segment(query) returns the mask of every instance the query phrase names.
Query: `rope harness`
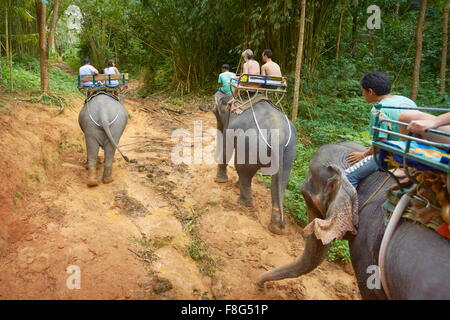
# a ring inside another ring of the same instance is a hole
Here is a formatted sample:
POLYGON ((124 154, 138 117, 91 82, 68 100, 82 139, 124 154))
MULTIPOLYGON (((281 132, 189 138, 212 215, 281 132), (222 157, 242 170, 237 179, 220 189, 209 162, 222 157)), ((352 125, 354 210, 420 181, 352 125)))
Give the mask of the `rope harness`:
MULTIPOLYGON (((250 102, 253 116, 255 123, 257 127, 258 131, 266 145, 271 149, 272 149, 272 147, 262 133, 261 129, 257 120, 253 105, 251 96, 250 95, 248 91, 247 92, 248 98, 250 102)), ((287 114, 284 114, 289 130, 289 136, 287 142, 286 142, 285 146, 286 148, 289 144, 292 136, 292 132, 289 120, 286 115, 287 114)), ((278 108, 275 109, 279 110, 278 108)))
MULTIPOLYGON (((97 122, 93 117, 91 113, 89 104, 88 102, 98 95, 103 94, 111 97, 118 101, 119 101, 119 98, 116 96, 108 92, 104 91, 97 91, 87 98, 85 101, 86 107, 87 105, 88 114, 90 118, 94 123, 96 125, 99 127, 102 127, 102 125, 97 122)), ((119 115, 119 113, 118 112, 112 121, 108 123, 108 126, 111 126, 117 119, 119 115)))

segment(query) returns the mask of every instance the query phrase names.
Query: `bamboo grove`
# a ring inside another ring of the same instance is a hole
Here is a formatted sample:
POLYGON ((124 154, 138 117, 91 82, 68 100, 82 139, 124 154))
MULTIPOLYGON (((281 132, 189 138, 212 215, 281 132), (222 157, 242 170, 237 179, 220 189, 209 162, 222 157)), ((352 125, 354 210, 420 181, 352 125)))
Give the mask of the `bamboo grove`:
MULTIPOLYGON (((169 90, 174 93, 207 92, 213 87, 221 63, 229 63, 236 72, 240 62, 240 52, 250 47, 259 59, 263 49, 270 48, 285 74, 289 76, 293 88, 299 42, 301 19, 301 0, 249 1, 245 0, 50 0, 0 0, 0 65, 1 85, 14 89, 11 74, 14 64, 27 56, 41 57, 41 64, 45 69, 47 56, 69 57, 79 63, 84 57, 90 57, 93 64, 102 65, 109 59, 115 59, 121 69, 143 77, 146 92, 169 90), (82 29, 77 35, 77 45, 66 41, 65 10, 71 5, 79 6, 82 16, 82 29)), ((379 0, 306 0, 302 60, 300 92, 305 95, 323 87, 321 79, 335 77, 335 81, 354 79, 365 72, 377 70, 384 71, 394 79, 394 85, 407 91, 415 99, 423 86, 445 95, 446 85, 449 0, 379 0), (368 7, 374 3, 381 9, 381 29, 367 29, 368 7)))

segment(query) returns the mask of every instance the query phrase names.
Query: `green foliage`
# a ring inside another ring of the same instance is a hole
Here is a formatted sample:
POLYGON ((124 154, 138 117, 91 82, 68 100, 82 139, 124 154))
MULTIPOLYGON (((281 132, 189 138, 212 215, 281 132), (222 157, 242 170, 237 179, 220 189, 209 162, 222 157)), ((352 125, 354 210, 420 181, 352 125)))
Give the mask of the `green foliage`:
POLYGON ((73 70, 78 70, 81 65, 80 53, 78 48, 71 48, 67 50, 62 54, 62 60, 73 70))
POLYGON ((332 244, 328 252, 328 254, 327 259, 332 262, 336 262, 347 263, 351 261, 350 256, 348 241, 344 240, 335 240, 332 244))
MULTIPOLYGON (((27 91, 38 92, 40 89, 40 84, 39 63, 37 59, 28 56, 18 60, 14 60, 13 65, 13 77, 14 89, 20 91, 27 91)), ((75 77, 68 75, 65 71, 52 67, 49 68, 50 87, 52 92, 56 94, 62 94, 77 95, 78 91, 76 85, 75 77)), ((2 70, 2 84, 5 88, 8 86, 9 76, 9 68, 4 67, 2 70)), ((3 66, 7 64, 3 57, 0 62, 3 66)))

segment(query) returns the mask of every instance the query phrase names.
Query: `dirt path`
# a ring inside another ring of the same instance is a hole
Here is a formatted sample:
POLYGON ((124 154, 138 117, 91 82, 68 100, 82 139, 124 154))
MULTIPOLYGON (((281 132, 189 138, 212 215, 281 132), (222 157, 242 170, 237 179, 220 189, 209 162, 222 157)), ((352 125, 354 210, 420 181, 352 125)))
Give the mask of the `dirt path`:
POLYGON ((194 121, 202 120, 204 129, 216 127, 213 114, 199 111, 195 106, 187 106, 185 115, 162 110, 165 104, 156 101, 128 99, 126 105, 132 116, 120 144, 132 163, 125 163, 117 154, 113 170, 114 183, 89 189, 85 185, 87 173, 83 166, 85 155, 83 137, 77 122, 78 109, 83 100, 75 100, 73 108, 66 108, 64 114, 57 116, 53 108, 10 98, 0 99, 0 145, 2 152, 0 163, 5 170, 0 177, 7 182, 1 188, 3 203, 0 207, 0 253, 0 299, 21 299, 220 299, 358 299, 356 284, 349 267, 326 262, 315 271, 301 278, 268 284, 264 290, 254 285, 258 275, 271 268, 291 261, 301 254, 304 243, 297 226, 290 222, 285 236, 272 235, 267 229, 270 212, 270 192, 262 181, 255 181, 253 190, 255 207, 250 210, 237 205, 238 189, 233 185, 237 179, 234 170, 230 170, 231 181, 226 184, 214 183, 215 165, 174 165, 169 156, 175 142, 170 139, 173 130, 183 128, 192 131, 194 121), (81 273, 81 290, 71 290, 66 287, 69 265, 79 266, 81 273))

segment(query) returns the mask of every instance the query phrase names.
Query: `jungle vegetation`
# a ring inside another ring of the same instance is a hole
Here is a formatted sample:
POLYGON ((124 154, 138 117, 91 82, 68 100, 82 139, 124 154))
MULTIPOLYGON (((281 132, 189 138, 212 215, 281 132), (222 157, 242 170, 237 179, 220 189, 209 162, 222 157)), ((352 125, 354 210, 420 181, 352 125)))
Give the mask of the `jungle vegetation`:
MULTIPOLYGON (((233 71, 239 72, 240 53, 250 47, 260 61, 263 49, 272 48, 275 60, 289 79, 289 92, 283 103, 284 111, 294 119, 298 130, 298 155, 288 188, 286 207, 300 224, 306 224, 305 204, 298 190, 307 172, 309 159, 320 145, 345 140, 355 140, 368 144, 368 113, 370 106, 360 97, 359 78, 369 71, 382 71, 391 78, 394 93, 410 97, 422 106, 448 105, 447 62, 449 0, 252 0, 0 0, 0 85, 5 91, 26 90, 58 93, 75 91, 65 74, 52 66, 55 62, 64 61, 76 70, 84 57, 90 57, 92 64, 102 69, 108 59, 114 59, 120 70, 143 80, 139 95, 164 94, 182 99, 187 95, 212 96, 217 87, 217 77, 224 62, 230 64, 233 71), (376 19, 377 10, 373 5, 380 9, 378 26, 376 19)), ((330 254, 330 259, 349 259, 344 242, 338 242, 330 254)))

